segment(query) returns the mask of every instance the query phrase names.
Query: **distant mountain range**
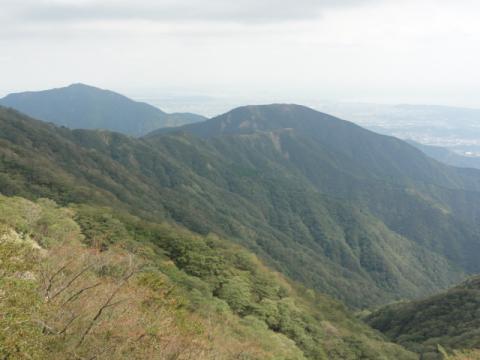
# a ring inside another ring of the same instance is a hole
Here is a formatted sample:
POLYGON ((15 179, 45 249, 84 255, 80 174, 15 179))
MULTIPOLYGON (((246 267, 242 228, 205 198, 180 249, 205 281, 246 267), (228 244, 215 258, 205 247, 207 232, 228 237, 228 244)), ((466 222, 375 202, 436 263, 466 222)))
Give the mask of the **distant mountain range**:
POLYGON ((16 93, 8 95, 0 100, 0 105, 13 108, 35 118, 73 129, 102 129, 119 132, 130 135, 137 136, 145 135, 149 132, 162 127, 175 126, 206 120, 203 116, 189 113, 178 113, 168 114, 155 107, 145 103, 137 102, 117 93, 82 84, 74 84, 66 87, 42 91, 16 93))
MULTIPOLYGON (((0 100, 0 105, 13 108, 34 118, 53 123, 73 129, 103 129, 139 137, 159 129, 206 121, 206 117, 191 113, 167 113, 149 104, 132 100, 115 92, 83 84, 73 84, 66 87, 41 91, 25 92, 10 94, 0 100)), ((437 106, 403 105, 394 106, 380 105, 340 103, 320 106, 325 112, 352 120, 377 132, 395 136, 406 140, 429 156, 448 165, 480 169, 480 158, 477 153, 480 148, 480 143, 476 146, 477 122, 480 117, 480 110, 437 106), (472 151, 472 156, 464 156, 466 151, 472 151), (440 146, 427 145, 432 142, 444 145, 440 146)))

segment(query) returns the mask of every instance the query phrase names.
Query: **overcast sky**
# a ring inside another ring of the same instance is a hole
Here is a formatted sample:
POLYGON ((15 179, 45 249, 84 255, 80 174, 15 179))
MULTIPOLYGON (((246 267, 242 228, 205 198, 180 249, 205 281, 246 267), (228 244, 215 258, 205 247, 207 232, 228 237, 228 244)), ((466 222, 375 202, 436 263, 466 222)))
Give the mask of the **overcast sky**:
POLYGON ((43 89, 81 82, 115 90, 135 97, 154 97, 160 94, 220 95, 299 102, 303 99, 389 103, 426 103, 480 107, 480 1, 475 0, 0 0, 0 95, 16 91, 43 89))

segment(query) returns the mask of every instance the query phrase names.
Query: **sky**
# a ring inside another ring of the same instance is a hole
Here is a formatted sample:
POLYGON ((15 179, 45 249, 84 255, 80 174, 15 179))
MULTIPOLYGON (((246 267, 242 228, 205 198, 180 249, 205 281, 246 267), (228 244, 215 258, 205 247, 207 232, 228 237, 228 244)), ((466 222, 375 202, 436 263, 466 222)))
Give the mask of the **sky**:
POLYGON ((188 97, 237 98, 292 102, 313 101, 432 104, 480 107, 480 1, 470 0, 154 0, 0 0, 0 96, 13 92, 44 89, 80 82, 114 90, 136 98, 150 98, 170 96, 188 97))

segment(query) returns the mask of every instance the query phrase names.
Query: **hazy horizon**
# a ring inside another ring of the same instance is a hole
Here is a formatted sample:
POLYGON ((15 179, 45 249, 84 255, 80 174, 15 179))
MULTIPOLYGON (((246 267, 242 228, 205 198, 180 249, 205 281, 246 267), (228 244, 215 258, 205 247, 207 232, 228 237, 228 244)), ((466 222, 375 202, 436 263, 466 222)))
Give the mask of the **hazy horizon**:
POLYGON ((324 107, 329 108, 333 106, 364 106, 381 107, 416 106, 455 108, 473 110, 480 110, 480 106, 478 107, 465 105, 445 104, 416 102, 383 102, 357 101, 349 99, 341 99, 335 100, 323 98, 307 97, 304 98, 296 96, 270 96, 266 95, 256 96, 224 94, 211 93, 213 94, 196 93, 189 91, 182 92, 177 90, 175 91, 162 90, 147 92, 140 91, 124 92, 118 91, 118 89, 110 88, 80 81, 69 84, 62 84, 49 88, 44 87, 23 89, 17 91, 5 92, 0 92, 0 98, 13 93, 32 92, 48 90, 67 87, 73 84, 79 83, 100 88, 118 93, 136 101, 143 102, 156 107, 164 111, 172 113, 179 112, 191 112, 208 117, 212 117, 223 113, 238 107, 250 105, 265 105, 279 103, 304 105, 315 109, 321 111, 324 107))
POLYGON ((306 103, 310 101, 379 103, 384 104, 426 104, 480 108, 477 62, 479 53, 480 27, 476 15, 480 9, 480 4, 470 0, 407 0, 400 3, 392 0, 298 1, 262 1, 243 0, 235 2, 195 0, 160 1, 38 0, 15 1, 5 0, 2 5, 0 43, 7 51, 0 55, 1 80, 0 95, 27 90, 41 90, 81 82, 117 91, 135 99, 188 96, 233 99, 262 99, 266 102, 285 102, 306 103))

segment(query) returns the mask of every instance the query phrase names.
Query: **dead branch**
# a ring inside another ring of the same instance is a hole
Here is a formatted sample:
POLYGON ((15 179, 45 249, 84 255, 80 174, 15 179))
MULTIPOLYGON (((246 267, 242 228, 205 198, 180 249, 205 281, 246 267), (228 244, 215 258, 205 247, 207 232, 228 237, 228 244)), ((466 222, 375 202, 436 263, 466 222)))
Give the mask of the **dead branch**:
POLYGON ((73 261, 74 260, 70 261, 61 267, 53 274, 49 277, 47 279, 48 284, 46 289, 45 292, 47 298, 49 298, 49 294, 53 285, 53 282, 55 278, 73 262, 73 261))
POLYGON ((89 265, 85 267, 78 273, 69 281, 59 290, 47 300, 51 300, 53 299, 59 295, 64 291, 70 287, 73 283, 87 271, 91 268, 93 267, 93 265, 89 265))
POLYGON ((99 318, 100 318, 104 310, 112 306, 117 305, 123 301, 112 303, 112 301, 116 295, 124 285, 128 282, 129 278, 135 274, 135 271, 132 271, 126 276, 110 295, 106 301, 99 309, 95 315, 90 322, 87 328, 84 332, 77 345, 77 347, 81 345, 84 341, 86 337, 94 326, 99 318))
POLYGON ((88 286, 79 290, 72 295, 59 306, 63 307, 68 303, 75 300, 84 292, 94 288, 101 285, 101 282, 99 282, 93 285, 89 286, 88 286))
POLYGON ((70 326, 79 316, 80 315, 74 315, 68 322, 64 327, 58 334, 61 335, 65 333, 66 333, 66 332, 70 326))

